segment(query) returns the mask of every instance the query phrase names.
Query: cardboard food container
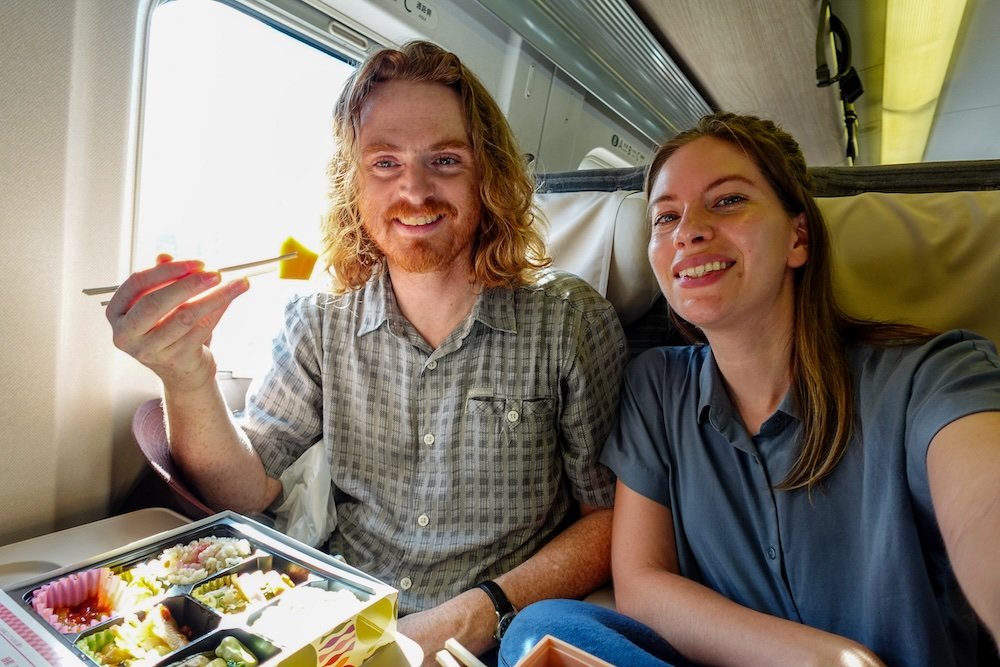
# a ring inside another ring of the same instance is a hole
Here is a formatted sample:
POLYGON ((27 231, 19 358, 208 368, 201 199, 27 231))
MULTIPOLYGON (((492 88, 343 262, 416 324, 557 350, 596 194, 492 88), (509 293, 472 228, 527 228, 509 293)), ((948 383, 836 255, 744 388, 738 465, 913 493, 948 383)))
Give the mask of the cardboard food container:
POLYGON ((63 569, 21 583, 6 592, 16 608, 3 610, 21 618, 20 626, 39 629, 29 641, 41 655, 50 648, 61 664, 133 664, 145 667, 166 667, 201 654, 213 656, 218 646, 230 646, 234 637, 265 667, 360 666, 381 648, 396 642, 397 590, 364 573, 249 518, 232 512, 223 512, 63 569))
POLYGON ((545 635, 525 657, 517 663, 516 667, 615 667, 609 663, 581 649, 551 635, 545 635))

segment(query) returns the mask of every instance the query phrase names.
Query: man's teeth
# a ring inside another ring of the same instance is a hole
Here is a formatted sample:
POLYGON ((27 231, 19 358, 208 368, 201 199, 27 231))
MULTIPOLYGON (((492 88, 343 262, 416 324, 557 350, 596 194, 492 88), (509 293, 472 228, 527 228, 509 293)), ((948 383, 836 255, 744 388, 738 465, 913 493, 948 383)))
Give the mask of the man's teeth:
POLYGON ((399 221, 403 224, 409 226, 421 226, 429 224, 438 220, 439 216, 437 214, 432 216, 427 216, 399 218, 399 221))
POLYGON ((678 273, 679 277, 683 278, 688 277, 693 277, 698 278, 703 276, 708 273, 725 269, 733 264, 730 262, 722 262, 716 261, 684 269, 678 273))

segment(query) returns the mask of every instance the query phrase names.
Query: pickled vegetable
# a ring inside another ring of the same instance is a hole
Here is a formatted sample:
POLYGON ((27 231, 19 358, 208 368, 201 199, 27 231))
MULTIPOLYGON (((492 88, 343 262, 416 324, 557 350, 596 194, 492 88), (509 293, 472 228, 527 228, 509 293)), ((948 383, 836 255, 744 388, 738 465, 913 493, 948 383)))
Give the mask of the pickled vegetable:
POLYGON ((296 252, 297 256, 293 258, 281 261, 279 265, 279 277, 283 279, 290 279, 307 280, 311 277, 314 266, 318 258, 317 254, 307 248, 298 241, 292 237, 288 237, 281 246, 281 254, 296 252))

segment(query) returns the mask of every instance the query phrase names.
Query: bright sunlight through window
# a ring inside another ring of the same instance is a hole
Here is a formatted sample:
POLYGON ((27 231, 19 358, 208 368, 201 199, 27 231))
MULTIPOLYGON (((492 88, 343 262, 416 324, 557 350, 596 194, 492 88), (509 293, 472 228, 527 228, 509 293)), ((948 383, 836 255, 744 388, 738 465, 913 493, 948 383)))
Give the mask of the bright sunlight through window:
MULTIPOLYGON (((215 0, 175 0, 155 8, 151 29, 142 133, 135 269, 152 266, 158 253, 203 260, 211 268, 276 256, 285 237, 294 236, 313 250, 320 252, 320 221, 324 209, 326 165, 332 153, 331 118, 334 102, 352 66, 215 0)), ((279 328, 284 303, 296 293, 324 289, 327 276, 318 263, 311 282, 278 280, 276 271, 251 278, 252 290, 235 301, 216 330, 212 345, 220 370, 232 370, 238 375, 255 375, 270 361, 270 341, 279 328)))

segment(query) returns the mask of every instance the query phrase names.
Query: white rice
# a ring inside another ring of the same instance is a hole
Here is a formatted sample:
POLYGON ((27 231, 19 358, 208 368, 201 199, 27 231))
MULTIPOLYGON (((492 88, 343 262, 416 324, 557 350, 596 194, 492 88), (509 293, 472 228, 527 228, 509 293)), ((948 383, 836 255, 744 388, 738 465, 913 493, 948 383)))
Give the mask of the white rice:
POLYGON ((281 644, 292 646, 315 640, 364 609, 364 604, 348 590, 331 591, 311 586, 305 586, 292 589, 280 596, 275 604, 264 609, 252 624, 253 630, 281 644))

